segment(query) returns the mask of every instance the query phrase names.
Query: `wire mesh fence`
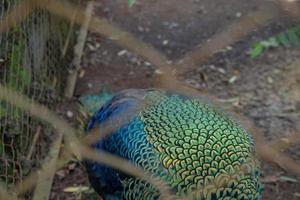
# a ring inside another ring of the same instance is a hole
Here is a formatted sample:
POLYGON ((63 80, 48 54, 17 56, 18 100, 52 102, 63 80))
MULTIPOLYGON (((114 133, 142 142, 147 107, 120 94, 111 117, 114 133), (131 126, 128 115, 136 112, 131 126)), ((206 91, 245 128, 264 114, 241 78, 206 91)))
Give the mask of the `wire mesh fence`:
MULTIPOLYGON (((89 149, 85 141, 81 142, 75 136, 76 131, 51 111, 40 106, 41 103, 52 110, 59 101, 67 72, 67 67, 70 62, 74 41, 73 35, 74 31, 73 23, 84 25, 84 12, 78 12, 79 18, 72 18, 75 6, 70 5, 65 6, 65 1, 26 0, 1 0, 0 5, 0 98, 7 101, 0 101, 0 181, 8 186, 17 184, 22 177, 29 176, 24 180, 27 186, 16 192, 22 194, 32 188, 36 183, 37 172, 32 173, 34 168, 38 168, 42 165, 50 167, 48 162, 41 163, 49 152, 49 145, 53 142, 51 136, 54 130, 48 124, 56 128, 64 137, 65 143, 71 153, 106 164, 139 178, 148 180, 159 189, 167 194, 168 190, 161 186, 156 180, 152 180, 144 170, 116 157, 100 152, 95 152, 89 149), (19 23, 15 25, 6 25, 10 29, 4 32, 1 28, 5 27, 5 17, 12 10, 18 11, 16 5, 22 2, 40 2, 40 8, 36 8, 25 17, 21 13, 19 19, 15 18, 19 23), (24 95, 23 96, 12 91, 1 85, 6 86, 24 95), (66 21, 52 14, 54 13, 67 19, 66 21), (41 111, 50 114, 47 118, 41 111), (40 121, 45 119, 49 124, 40 121), (46 1, 48 6, 42 6, 46 1), (24 111, 30 109, 30 113, 24 111), (29 99, 33 104, 28 103, 29 99), (21 105, 21 101, 26 102, 21 105), (7 94, 7 98, 3 97, 7 94)), ((172 67, 185 69, 189 63, 192 68, 196 64, 202 63, 215 53, 215 49, 220 49, 229 43, 233 43, 250 32, 254 27, 262 25, 271 19, 274 15, 266 15, 262 10, 241 20, 220 34, 215 35, 210 43, 194 51, 187 53, 182 62, 171 67, 168 63, 166 57, 150 45, 144 43, 122 29, 110 24, 107 20, 95 17, 91 19, 89 29, 109 38, 116 38, 115 43, 139 54, 153 63, 161 72, 157 74, 158 78, 157 85, 163 88, 184 91, 196 96, 197 92, 176 79, 172 67), (251 28, 247 29, 240 28, 243 24, 251 28), (221 43, 218 41, 226 41, 221 43)), ((286 170, 299 174, 299 165, 278 151, 269 147, 263 137, 255 137, 257 144, 257 151, 265 159, 276 163, 286 170)), ((109 133, 117 127, 104 127, 101 128, 101 134, 109 133)), ((98 139, 99 127, 94 130, 93 140, 98 139)), ((40 174, 46 174, 48 169, 42 169, 40 174)), ((0 198, 3 192, 0 184, 0 198)), ((250 123, 251 127, 255 130, 255 126, 250 123)), ((257 134, 262 131, 252 131, 257 134)), ((60 157, 57 162, 61 161, 60 157)))
MULTIPOLYGON (((40 8, 38 8, 19 23, 0 35, 0 77, 1 83, 29 97, 33 100, 52 108, 58 102, 64 80, 63 74, 64 74, 70 61, 72 49, 69 45, 73 40, 73 34, 69 34, 72 28, 69 22, 61 19, 40 8)), ((39 162, 48 152, 48 144, 51 139, 50 134, 53 130, 39 121, 31 117, 28 113, 24 112, 8 103, 0 101, 0 179, 4 184, 9 186, 30 173, 33 168, 41 166, 39 162)), ((21 1, 15 0, 2 0, 0 3, 0 24, 8 11, 21 1)))

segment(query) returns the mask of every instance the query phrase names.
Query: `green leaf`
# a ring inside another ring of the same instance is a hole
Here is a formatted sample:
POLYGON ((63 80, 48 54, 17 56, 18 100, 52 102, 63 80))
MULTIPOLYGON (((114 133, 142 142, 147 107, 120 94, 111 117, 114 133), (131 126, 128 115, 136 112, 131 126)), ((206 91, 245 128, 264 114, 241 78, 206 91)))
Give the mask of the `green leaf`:
POLYGON ((300 30, 300 26, 296 26, 289 29, 289 30, 296 33, 298 36, 299 38, 300 30))
POLYGON ((295 31, 291 30, 290 29, 287 33, 287 35, 288 37, 291 42, 291 44, 295 45, 299 45, 300 41, 300 40, 295 31))
POLYGON ((291 46, 290 42, 285 33, 282 33, 278 35, 277 38, 278 39, 280 44, 284 45, 286 47, 290 47, 291 46))
POLYGON ((268 48, 282 46, 289 48, 293 46, 299 46, 300 44, 300 26, 298 25, 276 35, 271 37, 266 40, 263 40, 258 42, 253 45, 252 46, 249 52, 250 56, 253 58, 257 57, 263 50, 268 48))
POLYGON ((273 47, 278 47, 279 43, 277 41, 275 37, 272 37, 267 40, 261 41, 260 44, 264 47, 268 48, 273 47))
POLYGON ((128 0, 128 6, 131 7, 134 5, 135 1, 136 0, 128 0))
POLYGON ((264 48, 264 46, 259 43, 255 44, 250 50, 249 53, 251 58, 255 58, 261 54, 264 48))

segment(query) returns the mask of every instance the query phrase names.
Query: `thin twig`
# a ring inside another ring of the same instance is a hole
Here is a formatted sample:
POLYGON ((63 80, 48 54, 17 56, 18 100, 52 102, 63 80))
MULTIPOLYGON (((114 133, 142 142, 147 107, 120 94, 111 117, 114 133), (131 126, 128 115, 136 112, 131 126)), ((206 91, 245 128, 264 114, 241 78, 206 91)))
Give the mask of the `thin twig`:
POLYGON ((224 48, 229 45, 233 44, 240 40, 247 35, 257 28, 258 28, 270 21, 276 19, 278 13, 275 9, 277 8, 273 6, 272 7, 268 5, 269 6, 263 6, 257 11, 246 15, 236 22, 229 26, 224 30, 220 33, 213 36, 209 41, 204 44, 198 45, 200 47, 186 54, 179 64, 175 65, 175 68, 178 74, 181 74, 191 70, 207 61, 210 57, 220 50, 224 48))
MULTIPOLYGON (((69 47, 70 39, 74 31, 75 19, 76 16, 80 6, 78 5, 76 9, 74 10, 72 18, 70 22, 70 27, 67 35, 66 40, 64 44, 64 46, 62 52, 62 56, 63 58, 66 54, 68 47, 69 47)), ((78 0, 79 4, 81 1, 82 0, 78 0)))
POLYGON ((34 135, 32 143, 29 151, 26 157, 27 160, 30 160, 36 144, 38 139, 40 135, 41 130, 41 126, 39 125, 37 128, 36 133, 34 135))

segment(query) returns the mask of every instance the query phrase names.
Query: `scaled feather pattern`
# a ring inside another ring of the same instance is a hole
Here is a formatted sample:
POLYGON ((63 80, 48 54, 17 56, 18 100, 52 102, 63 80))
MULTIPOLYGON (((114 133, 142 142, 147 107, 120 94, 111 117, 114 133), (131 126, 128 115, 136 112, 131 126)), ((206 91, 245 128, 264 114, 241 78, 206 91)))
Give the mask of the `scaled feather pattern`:
MULTIPOLYGON (((132 110, 137 110, 132 114, 127 115, 128 121, 113 132, 93 144, 93 149, 106 151, 126 159, 133 164, 140 167, 166 182, 172 189, 172 193, 179 197, 186 195, 191 199, 208 200, 260 200, 263 187, 259 180, 260 176, 259 164, 255 156, 255 148, 253 140, 250 135, 233 119, 206 102, 194 97, 153 89, 145 90, 131 89, 118 93, 105 103, 90 119, 87 126, 87 131, 110 120, 112 124, 121 114, 128 113, 132 110)), ((152 200, 159 199, 160 194, 156 188, 146 181, 128 175, 115 170, 108 166, 91 161, 84 161, 91 185, 106 200, 119 200, 124 199, 128 200, 139 199, 152 200)))

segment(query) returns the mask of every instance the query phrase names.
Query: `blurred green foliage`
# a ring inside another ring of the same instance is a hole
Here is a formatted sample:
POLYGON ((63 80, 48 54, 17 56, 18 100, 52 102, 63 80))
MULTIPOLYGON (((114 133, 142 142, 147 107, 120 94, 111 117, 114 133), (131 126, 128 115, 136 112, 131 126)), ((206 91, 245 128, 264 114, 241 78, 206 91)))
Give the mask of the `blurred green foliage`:
POLYGON ((260 41, 253 44, 250 49, 248 53, 249 54, 251 58, 255 58, 262 54, 264 50, 281 46, 289 48, 290 47, 299 46, 300 42, 300 26, 297 26, 293 27, 288 29, 288 30, 281 33, 277 35, 271 37, 265 40, 260 41))
POLYGON ((128 6, 131 7, 132 7, 135 2, 135 0, 128 0, 128 6))
MULTIPOLYGON (((15 26, 12 30, 12 35, 13 33, 16 37, 13 44, 12 44, 10 53, 8 59, 9 60, 7 73, 6 80, 6 85, 9 87, 22 93, 26 92, 30 85, 30 75, 28 70, 23 66, 21 65, 23 64, 24 52, 25 41, 19 26, 15 26)), ((3 104, 5 103, 1 102, 0 107, 0 118, 10 113, 10 115, 17 118, 21 115, 21 111, 8 104, 3 104)))

